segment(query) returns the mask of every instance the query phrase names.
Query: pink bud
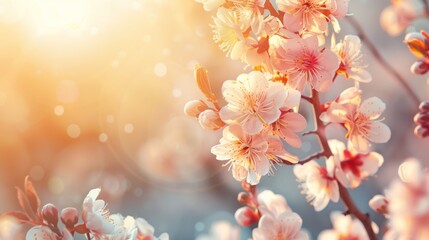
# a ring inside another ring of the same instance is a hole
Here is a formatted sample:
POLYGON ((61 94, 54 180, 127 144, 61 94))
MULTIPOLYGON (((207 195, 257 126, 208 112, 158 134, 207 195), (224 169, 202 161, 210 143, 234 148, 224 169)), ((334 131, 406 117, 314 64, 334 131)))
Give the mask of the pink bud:
POLYGON ((49 223, 50 224, 55 225, 53 226, 57 225, 58 221, 58 208, 56 208, 53 204, 49 203, 44 206, 43 207, 41 212, 42 214, 43 219, 49 223))
POLYGON ((188 116, 198 118, 198 117, 200 114, 200 113, 209 108, 207 104, 204 101, 200 100, 191 100, 185 104, 184 111, 184 113, 188 116))
POLYGON ((419 110, 422 112, 429 112, 429 102, 425 101, 421 102, 419 106, 419 110))
POLYGON ((426 74, 429 70, 429 66, 425 61, 419 60, 412 64, 411 69, 410 69, 413 74, 421 75, 426 74))
POLYGON ((429 113, 427 112, 423 113, 417 113, 414 117, 414 119, 413 119, 416 124, 429 124, 429 113))
POLYGON ((247 207, 242 207, 237 210, 234 215, 237 222, 239 224, 242 226, 247 227, 252 225, 258 222, 259 220, 259 218, 258 214, 249 207, 245 206, 247 207))
POLYGON ((199 122, 202 128, 210 130, 217 130, 223 127, 225 124, 220 118, 219 113, 214 111, 210 109, 206 109, 208 110, 203 111, 198 117, 199 122))
POLYGON ((414 130, 414 133, 417 137, 424 138, 428 136, 429 136, 429 128, 428 130, 427 126, 418 125, 414 130))
POLYGON ((78 218, 79 213, 77 209, 75 208, 67 207, 69 208, 64 208, 61 213, 61 221, 63 222, 67 229, 73 229, 75 225, 78 221, 79 216, 78 218))
POLYGON ((369 202, 369 206, 375 211, 381 214, 387 214, 388 212, 388 202, 384 195, 375 195, 369 202))
POLYGON ((237 201, 242 204, 247 205, 251 202, 251 198, 249 194, 245 192, 240 192, 237 197, 237 201))

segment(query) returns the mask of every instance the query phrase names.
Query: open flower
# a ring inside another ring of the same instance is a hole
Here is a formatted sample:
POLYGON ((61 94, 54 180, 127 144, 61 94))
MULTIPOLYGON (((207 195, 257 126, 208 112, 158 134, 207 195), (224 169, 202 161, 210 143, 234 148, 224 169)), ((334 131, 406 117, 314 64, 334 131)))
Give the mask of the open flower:
POLYGON ((318 240, 343 240, 347 239, 354 240, 367 240, 369 239, 365 229, 361 222, 357 219, 352 219, 351 215, 345 215, 339 212, 331 212, 331 221, 333 225, 333 229, 327 230, 322 231, 318 237, 318 240))
MULTIPOLYGON (((391 133, 389 127, 378 119, 385 109, 385 105, 379 98, 375 97, 370 98, 360 103, 360 95, 352 95, 346 94, 352 97, 348 100, 344 97, 339 101, 332 102, 326 112, 321 118, 324 121, 344 124, 348 132, 346 136, 349 140, 349 143, 357 152, 365 154, 369 152, 371 146, 370 142, 379 143, 385 143, 390 139, 391 133)), ((343 92, 355 93, 358 91, 352 91, 348 89, 343 92)))
POLYGON ((366 66, 363 62, 363 56, 361 50, 361 42, 359 36, 350 35, 346 35, 343 40, 336 44, 334 36, 333 39, 331 49, 336 52, 340 59, 340 66, 337 73, 345 75, 348 80, 350 78, 356 81, 365 83, 370 82, 372 78, 369 72, 365 70, 366 66))
POLYGON ((246 134, 240 126, 236 125, 232 125, 224 129, 220 144, 212 147, 211 152, 216 155, 216 160, 228 161, 227 164, 231 164, 232 172, 235 179, 239 181, 245 180, 249 183, 254 185, 259 183, 261 177, 269 173, 272 164, 278 161, 277 158, 278 157, 291 162, 298 162, 297 158, 287 153, 282 147, 281 141, 273 137, 264 135, 265 134, 250 135, 246 134))
POLYGON ((286 98, 286 93, 284 87, 281 83, 269 82, 265 75, 260 72, 254 71, 248 74, 242 74, 238 76, 237 80, 229 80, 224 82, 222 89, 223 95, 228 104, 220 110, 220 116, 223 121, 229 124, 242 124, 244 131, 248 134, 257 134, 266 126, 277 120, 281 114, 280 109, 286 98))
POLYGON ((346 149, 345 145, 343 142, 333 139, 328 142, 331 150, 334 155, 327 160, 332 161, 335 166, 335 176, 338 181, 340 181, 343 186, 351 188, 355 188, 359 186, 362 180, 366 178, 375 174, 384 161, 383 156, 375 152, 370 152, 366 154, 362 154, 358 153, 353 149, 346 149))
POLYGON ((417 17, 421 14, 423 9, 420 5, 420 1, 414 0, 392 0, 392 5, 389 6, 382 11, 380 17, 380 22, 382 27, 388 34, 392 36, 396 36, 402 33, 412 22, 417 17))
POLYGON ((317 162, 312 161, 302 165, 296 165, 294 168, 294 173, 302 189, 302 193, 306 194, 306 198, 309 203, 314 207, 316 211, 321 211, 326 207, 330 199, 334 202, 338 202, 339 198, 339 192, 338 183, 334 177, 334 165, 327 161, 327 168, 321 167, 317 162))
POLYGON ((280 11, 285 12, 283 22, 286 28, 295 32, 306 31, 316 33, 322 33, 327 31, 328 22, 332 22, 335 31, 339 32, 340 29, 337 18, 341 18, 345 16, 348 8, 348 1, 342 0, 276 0, 280 11))
POLYGON ((401 179, 401 181, 395 180, 385 192, 388 201, 389 229, 385 236, 385 240, 410 239, 420 240, 429 239, 429 228, 429 173, 422 166, 418 160, 414 159, 409 159, 400 165, 398 172, 401 179))
POLYGON ((307 83, 311 84, 313 88, 320 92, 327 91, 332 84, 334 76, 339 66, 339 59, 335 53, 328 49, 320 50, 318 46, 318 40, 316 36, 312 36, 307 38, 296 38, 287 40, 281 47, 276 50, 277 58, 273 65, 280 71, 288 74, 288 85, 293 88, 303 92, 307 83))
POLYGON ((101 191, 99 187, 91 190, 88 194, 84 200, 83 205, 82 218, 87 229, 91 231, 95 235, 111 234, 114 230, 114 225, 110 222, 108 209, 107 211, 106 206, 105 200, 97 199, 101 191))

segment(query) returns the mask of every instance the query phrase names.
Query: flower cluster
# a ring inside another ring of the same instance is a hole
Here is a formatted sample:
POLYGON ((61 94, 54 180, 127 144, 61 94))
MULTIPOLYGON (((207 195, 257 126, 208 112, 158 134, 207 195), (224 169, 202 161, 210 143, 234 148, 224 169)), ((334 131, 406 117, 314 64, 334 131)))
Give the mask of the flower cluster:
POLYGON ((385 191, 385 196, 379 195, 375 196, 370 202, 370 206, 377 212, 387 216, 389 229, 384 238, 388 240, 403 239, 429 239, 429 233, 428 227, 429 223, 429 175, 428 171, 423 169, 419 161, 415 159, 409 159, 399 166, 398 172, 400 180, 393 181, 389 187, 385 191))
POLYGON ((40 208, 41 204, 37 193, 33 186, 32 182, 26 177, 24 191, 17 187, 18 195, 18 199, 23 211, 16 211, 6 212, 4 215, 16 218, 19 222, 28 224, 32 226, 26 234, 25 240, 35 240, 42 239, 57 240, 61 239, 68 240, 74 239, 74 236, 78 234, 86 235, 88 239, 106 239, 129 240, 147 239, 150 240, 169 240, 168 234, 164 233, 157 237, 154 234, 154 228, 145 220, 141 218, 135 218, 130 216, 124 217, 120 214, 110 214, 104 200, 98 199, 101 189, 97 188, 90 191, 84 199, 81 214, 76 208, 70 207, 65 208, 60 211, 55 205, 49 203, 40 208))

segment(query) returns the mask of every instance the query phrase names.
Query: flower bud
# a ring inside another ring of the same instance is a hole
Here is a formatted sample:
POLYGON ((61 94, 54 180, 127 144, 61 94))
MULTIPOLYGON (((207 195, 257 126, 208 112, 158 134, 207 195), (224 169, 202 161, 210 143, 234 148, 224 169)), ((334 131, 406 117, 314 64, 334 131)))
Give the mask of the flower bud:
POLYGON ((240 192, 237 197, 237 201, 242 204, 247 205, 251 202, 251 198, 249 194, 245 192, 240 192))
POLYGON ((43 219, 47 221, 48 223, 53 225, 56 226, 58 222, 58 208, 56 208, 53 204, 49 203, 44 206, 43 207, 41 212, 42 214, 43 219))
POLYGON ((191 100, 186 103, 184 109, 184 113, 188 116, 198 118, 198 117, 200 114, 200 113, 209 108, 207 104, 204 101, 200 100, 191 100))
POLYGON ((198 117, 199 122, 202 128, 210 130, 217 130, 223 127, 225 124, 220 118, 219 113, 214 111, 210 109, 206 109, 208 110, 203 111, 198 117))
POLYGON ((252 225, 258 222, 259 221, 259 217, 258 214, 249 207, 245 206, 247 207, 242 207, 240 208, 236 211, 234 216, 238 224, 239 224, 244 227, 247 227, 252 225))
POLYGON ((388 212, 388 202, 384 195, 375 195, 369 202, 369 206, 376 212, 382 214, 387 214, 388 212))
POLYGON ((425 112, 423 113, 417 113, 414 117, 413 119, 416 124, 425 124, 425 125, 429 124, 429 112, 425 112))
POLYGON ((414 133, 417 137, 424 138, 428 136, 429 136, 429 129, 421 125, 419 125, 414 129, 414 133))
POLYGON ((428 65, 425 61, 419 60, 415 62, 414 62, 411 67, 410 69, 413 74, 421 75, 426 74, 429 70, 429 63, 428 65))
POLYGON ((68 230, 69 229, 73 229, 75 225, 78 221, 79 216, 78 218, 79 213, 77 209, 75 208, 67 207, 69 208, 64 208, 61 213, 61 220, 68 230))
POLYGON ((406 35, 404 41, 408 46, 408 47, 412 54, 419 58, 423 58, 423 57, 427 56, 426 50, 427 50, 427 38, 420 33, 416 32, 411 32, 406 35))
POLYGON ((419 108, 420 112, 429 112, 429 102, 425 101, 424 101, 420 103, 419 108))

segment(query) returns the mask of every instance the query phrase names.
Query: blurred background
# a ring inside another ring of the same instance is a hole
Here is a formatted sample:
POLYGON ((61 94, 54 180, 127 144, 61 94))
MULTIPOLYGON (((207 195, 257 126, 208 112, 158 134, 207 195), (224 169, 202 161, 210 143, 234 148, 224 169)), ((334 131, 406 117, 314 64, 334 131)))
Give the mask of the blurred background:
MULTIPOLYGON (((209 25, 214 12, 206 13, 201 5, 191 0, 0 0, 0 212, 19 209, 14 186, 22 186, 25 176, 29 175, 41 195, 42 204, 50 202, 61 208, 72 206, 80 209, 84 198, 89 190, 96 187, 102 187, 102 196, 109 204, 110 212, 143 217, 155 227, 156 233, 169 232, 171 239, 189 240, 208 232, 212 223, 218 220, 226 220, 234 224, 233 215, 237 208, 236 197, 241 187, 210 153, 210 147, 218 143, 221 133, 202 130, 196 120, 183 116, 183 106, 187 101, 202 98, 193 79, 193 68, 196 63, 206 67, 218 94, 223 80, 235 78, 245 67, 242 63, 227 59, 213 42, 209 25)), ((397 174, 397 167, 407 157, 418 157, 427 167, 427 141, 414 138, 412 117, 418 111, 400 86, 366 51, 365 55, 374 81, 363 86, 364 98, 378 96, 386 102, 385 122, 391 127, 393 135, 389 143, 376 146, 376 150, 384 155, 385 162, 377 177, 366 182, 352 194, 363 211, 370 211, 367 202, 373 195, 381 192, 397 174)), ((415 60, 402 42, 404 34, 391 38, 379 25, 380 12, 390 4, 389 0, 370 1, 352 0, 349 8, 384 57, 403 75, 418 93, 421 99, 428 99, 427 78, 412 76, 408 68, 415 60)), ((290 167, 279 167, 275 175, 263 178, 259 189, 268 189, 285 196, 292 209, 303 217, 305 227, 314 238, 323 229, 331 227, 329 212, 334 209, 343 210, 342 204, 329 204, 328 208, 317 214, 300 193, 290 167)), ((301 150, 289 150, 304 157, 318 150, 313 137, 304 137, 301 150)), ((336 88, 324 97, 330 101, 352 82, 340 80, 335 83, 336 88)), ((329 134, 333 137, 343 137, 345 133, 341 128, 331 127, 329 134)), ((342 35, 355 33, 346 21, 342 20, 342 35)), ((250 230, 242 228, 241 239, 250 237, 250 230)), ((310 116, 309 107, 303 102, 302 111, 305 116, 310 116)), ((427 28, 427 21, 417 22, 419 28, 427 28)), ((11 229, 10 225, 2 225, 0 232, 11 229)), ((375 216, 377 223, 383 224, 382 219, 375 216)))

